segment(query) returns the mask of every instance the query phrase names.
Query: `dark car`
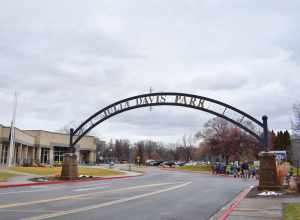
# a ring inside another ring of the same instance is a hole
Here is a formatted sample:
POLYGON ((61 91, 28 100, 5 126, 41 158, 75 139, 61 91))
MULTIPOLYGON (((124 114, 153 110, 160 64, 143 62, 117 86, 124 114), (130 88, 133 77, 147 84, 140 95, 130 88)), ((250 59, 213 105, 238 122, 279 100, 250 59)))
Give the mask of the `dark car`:
POLYGON ((164 161, 153 161, 148 164, 151 166, 158 166, 164 161))
POLYGON ((175 162, 171 161, 166 161, 162 163, 161 166, 164 167, 175 167, 176 166, 175 162))
POLYGON ((177 162, 176 165, 179 166, 183 166, 187 163, 185 162, 177 162))

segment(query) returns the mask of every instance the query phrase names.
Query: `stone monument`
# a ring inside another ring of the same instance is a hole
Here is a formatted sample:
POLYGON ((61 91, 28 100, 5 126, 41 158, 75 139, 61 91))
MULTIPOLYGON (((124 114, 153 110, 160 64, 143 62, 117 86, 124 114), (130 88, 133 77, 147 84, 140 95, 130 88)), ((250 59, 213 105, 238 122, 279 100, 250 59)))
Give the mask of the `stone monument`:
POLYGON ((66 180, 73 180, 78 178, 78 170, 77 155, 74 153, 67 153, 64 155, 64 159, 62 167, 61 175, 61 179, 66 180))
POLYGON ((260 161, 259 180, 259 184, 258 189, 261 190, 272 190, 277 191, 283 189, 278 180, 277 173, 276 155, 274 153, 268 152, 261 152, 259 155, 260 161))

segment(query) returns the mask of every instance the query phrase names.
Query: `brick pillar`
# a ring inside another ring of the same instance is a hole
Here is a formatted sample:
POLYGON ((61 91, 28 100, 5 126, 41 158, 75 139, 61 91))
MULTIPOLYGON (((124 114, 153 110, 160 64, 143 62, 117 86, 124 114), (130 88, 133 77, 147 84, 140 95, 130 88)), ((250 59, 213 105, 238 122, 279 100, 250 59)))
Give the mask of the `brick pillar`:
POLYGON ((23 146, 24 145, 20 144, 20 165, 23 165, 24 154, 23 150, 23 146))
POLYGON ((260 160, 260 164, 259 177, 260 175, 258 189, 261 190, 278 190, 282 189, 282 187, 278 181, 277 174, 277 172, 276 157, 274 153, 266 152, 261 152, 259 155, 260 160))
POLYGON ((34 147, 30 146, 28 146, 28 162, 31 163, 33 162, 33 151, 34 147))
POLYGON ((91 151, 89 153, 89 163, 95 163, 96 162, 95 159, 95 152, 91 151))
POLYGON ((25 156, 26 152, 25 154, 25 145, 22 145, 21 149, 22 147, 22 165, 23 165, 26 159, 25 156))
POLYGON ((54 162, 54 151, 53 147, 50 147, 49 154, 49 158, 51 166, 54 162))
POLYGON ((25 159, 28 160, 28 146, 26 144, 25 149, 25 159))
POLYGON ((61 178, 67 180, 77 179, 78 177, 78 166, 77 161, 76 154, 68 153, 66 153, 64 159, 63 165, 62 167, 61 178))
POLYGON ((41 161, 41 149, 38 145, 36 148, 35 155, 35 159, 39 164, 41 161))
POLYGON ((3 150, 3 146, 1 142, 0 145, 0 168, 2 164, 2 156, 3 152, 2 154, 3 150))

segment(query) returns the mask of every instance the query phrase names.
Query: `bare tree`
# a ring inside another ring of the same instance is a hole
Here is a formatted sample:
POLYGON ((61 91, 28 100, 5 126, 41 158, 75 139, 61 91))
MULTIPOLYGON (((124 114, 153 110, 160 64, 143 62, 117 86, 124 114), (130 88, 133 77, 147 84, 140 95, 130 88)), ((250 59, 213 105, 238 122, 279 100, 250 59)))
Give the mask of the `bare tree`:
MULTIPOLYGON (((243 154, 250 159, 257 157, 258 152, 259 148, 259 142, 252 136, 235 126, 220 118, 213 118, 206 123, 202 131, 197 133, 197 137, 201 137, 203 140, 201 146, 201 154, 207 154, 209 158, 219 159, 227 162, 230 160, 239 160, 243 154)), ((255 126, 251 122, 247 122, 247 127, 250 128, 255 129, 255 126)))
POLYGON ((193 146, 193 137, 191 134, 190 136, 184 135, 182 138, 182 142, 185 154, 185 161, 189 162, 192 158, 193 146))
POLYGON ((293 135, 296 136, 300 136, 300 103, 296 104, 293 105, 293 110, 294 116, 292 120, 292 127, 293 135))

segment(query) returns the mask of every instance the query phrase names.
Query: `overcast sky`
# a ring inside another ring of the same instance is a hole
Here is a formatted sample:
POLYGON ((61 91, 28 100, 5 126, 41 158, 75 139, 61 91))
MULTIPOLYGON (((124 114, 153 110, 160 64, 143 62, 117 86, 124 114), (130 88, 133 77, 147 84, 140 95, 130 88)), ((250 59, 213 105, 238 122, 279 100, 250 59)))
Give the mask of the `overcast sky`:
MULTIPOLYGON (((147 92, 151 85, 156 92, 165 91, 186 92, 218 99, 240 108, 259 119, 265 114, 269 116, 271 129, 289 129, 293 103, 300 102, 300 1, 245 1, 185 0, 153 1, 149 0, 89 1, 51 1, 30 0, 22 1, 0 0, 0 124, 8 125, 11 121, 14 90, 18 92, 17 127, 25 129, 42 129, 56 131, 68 123, 78 124, 97 110, 120 99, 147 92)), ((211 116, 204 112, 176 107, 156 107, 151 111, 144 109, 133 110, 116 116, 106 121, 95 129, 94 133, 105 139, 114 138, 126 138, 134 140, 145 138, 170 142, 175 142, 184 134, 191 134, 200 129, 211 116)))

